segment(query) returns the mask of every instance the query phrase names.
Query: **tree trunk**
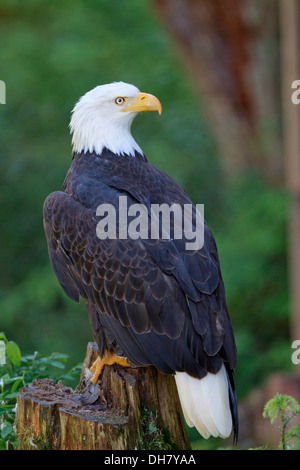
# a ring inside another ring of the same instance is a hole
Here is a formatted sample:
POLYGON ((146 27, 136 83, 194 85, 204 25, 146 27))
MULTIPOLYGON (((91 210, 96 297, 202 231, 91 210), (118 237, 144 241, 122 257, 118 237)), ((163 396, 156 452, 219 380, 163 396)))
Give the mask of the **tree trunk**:
MULTIPOLYGON (((300 30, 299 26, 300 14, 299 2, 295 0, 288 1, 280 0, 280 7, 281 31, 281 64, 282 86, 282 98, 284 141, 284 145, 287 188, 290 196, 289 224, 288 229, 289 251, 289 277, 290 287, 291 309, 290 335, 292 340, 300 340, 300 291, 299 287, 300 271, 300 156, 299 152, 300 148, 300 104, 298 99, 298 105, 292 101, 292 95, 294 90, 292 87, 293 82, 300 79, 300 61, 299 57, 300 41, 300 30)), ((295 368, 299 375, 299 366, 295 368)), ((299 85, 297 82, 297 87, 299 90, 299 85)))
POLYGON ((17 410, 15 424, 19 450, 47 449, 52 450, 121 450, 150 449, 154 450, 171 449, 188 450, 190 446, 186 433, 176 386, 173 376, 162 374, 153 367, 139 368, 123 368, 119 366, 105 366, 101 379, 101 384, 99 388, 100 396, 94 404, 82 404, 83 390, 82 382, 86 367, 90 367, 97 355, 96 343, 89 343, 85 360, 83 365, 80 385, 78 392, 65 386, 60 382, 56 383, 50 379, 34 380, 28 387, 21 389, 17 402, 17 410))
POLYGON ((200 102, 204 107, 219 148, 221 163, 227 177, 234 177, 240 173, 252 169, 261 171, 268 180, 283 183, 280 130, 280 83, 278 65, 278 18, 277 3, 272 0, 153 0, 156 10, 174 41, 181 59, 190 75, 200 102))

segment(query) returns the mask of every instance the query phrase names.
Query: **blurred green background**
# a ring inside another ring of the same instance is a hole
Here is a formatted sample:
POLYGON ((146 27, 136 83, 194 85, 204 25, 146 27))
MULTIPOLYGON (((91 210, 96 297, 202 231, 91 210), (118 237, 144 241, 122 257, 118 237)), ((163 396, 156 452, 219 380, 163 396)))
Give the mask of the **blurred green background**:
MULTIPOLYGON (((156 95, 163 105, 163 116, 150 113, 137 117, 132 128, 133 134, 150 162, 164 170, 182 186, 194 202, 205 204, 205 217, 215 236, 219 250, 229 309, 238 348, 237 388, 239 397, 243 397, 254 387, 261 384, 273 370, 290 370, 289 316, 286 253, 287 195, 283 185, 271 185, 257 169, 249 169, 229 179, 224 176, 222 159, 207 113, 163 23, 149 1, 131 0, 127 2, 104 0, 70 1, 2 0, 0 8, 0 79, 6 83, 6 105, 0 105, 0 176, 1 184, 0 207, 1 211, 0 276, 0 331, 4 331, 7 337, 17 342, 24 354, 37 350, 42 354, 49 354, 55 351, 70 354, 70 367, 83 360, 87 342, 91 340, 90 327, 83 304, 76 305, 64 295, 51 269, 42 224, 42 206, 47 195, 61 187, 71 161, 71 142, 68 126, 71 110, 80 96, 96 85, 120 80, 134 84, 141 90, 156 95)), ((275 116, 275 132, 279 132, 279 117, 275 116)))

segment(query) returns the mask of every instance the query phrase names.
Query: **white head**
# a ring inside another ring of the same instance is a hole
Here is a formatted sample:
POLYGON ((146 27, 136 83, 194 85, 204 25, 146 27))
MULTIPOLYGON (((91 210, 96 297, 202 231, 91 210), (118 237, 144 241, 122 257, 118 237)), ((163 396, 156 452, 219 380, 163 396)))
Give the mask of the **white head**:
POLYGON ((142 151, 133 138, 130 131, 132 121, 139 111, 152 111, 157 110, 161 115, 161 105, 159 101, 155 96, 145 93, 141 93, 135 86, 121 82, 115 82, 110 84, 97 86, 93 89, 82 96, 73 109, 70 124, 70 129, 73 134, 72 143, 74 152, 88 151, 100 154, 105 147, 117 154, 123 154, 134 155, 136 150, 142 154, 142 151))

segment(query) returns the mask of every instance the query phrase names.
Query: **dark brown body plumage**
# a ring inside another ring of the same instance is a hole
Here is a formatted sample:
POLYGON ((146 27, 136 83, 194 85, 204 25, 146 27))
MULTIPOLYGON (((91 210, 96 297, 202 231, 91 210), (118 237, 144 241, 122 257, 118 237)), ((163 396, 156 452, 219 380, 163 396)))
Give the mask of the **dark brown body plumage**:
POLYGON ((68 296, 77 302, 82 296, 86 305, 95 340, 102 355, 106 349, 114 350, 120 348, 132 364, 146 366, 151 364, 163 372, 172 374, 176 371, 184 371, 195 377, 202 378, 209 372, 216 373, 225 364, 229 379, 229 393, 235 431, 237 426, 235 391, 233 375, 236 364, 236 349, 226 305, 226 300, 215 241, 206 224, 204 246, 198 251, 185 250, 185 240, 117 239, 99 240, 95 230, 99 219, 96 215, 96 209, 100 204, 109 203, 115 206, 117 213, 119 196, 127 195, 128 205, 139 203, 149 208, 151 204, 191 204, 190 200, 178 184, 161 171, 148 163, 143 155, 129 156, 118 156, 105 149, 100 156, 94 153, 75 153, 62 190, 50 194, 44 203, 44 224, 52 266, 60 284, 68 296))

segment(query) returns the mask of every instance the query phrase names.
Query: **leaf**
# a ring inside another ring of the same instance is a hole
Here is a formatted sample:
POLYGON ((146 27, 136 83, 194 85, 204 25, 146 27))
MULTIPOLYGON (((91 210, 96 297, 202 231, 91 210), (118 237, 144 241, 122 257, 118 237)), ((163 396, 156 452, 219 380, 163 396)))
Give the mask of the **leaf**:
POLYGON ((300 424, 295 424, 297 425, 292 426, 288 432, 287 435, 289 437, 295 437, 300 438, 300 424))
POLYGON ((9 373, 8 375, 7 373, 3 375, 0 380, 0 385, 2 388, 5 384, 9 383, 10 378, 9 373))
POLYGON ((5 343, 1 338, 0 341, 0 365, 5 365, 6 361, 6 348, 5 343))
POLYGON ((4 340, 2 341, 7 342, 7 339, 4 333, 5 332, 0 332, 0 340, 4 340))
POLYGON ((6 394, 5 397, 6 400, 16 400, 16 398, 19 392, 18 391, 14 391, 16 392, 6 394))
POLYGON ((13 366, 19 367, 21 364, 21 353, 19 348, 17 344, 13 341, 8 341, 6 345, 6 352, 8 360, 13 364, 13 366))
POLYGON ((274 397, 267 402, 264 408, 263 417, 269 418, 272 425, 280 413, 288 413, 286 412, 296 413, 298 412, 299 406, 296 399, 288 395, 284 395, 277 393, 274 397))
POLYGON ((16 391, 19 386, 23 384, 23 378, 21 377, 17 377, 12 386, 10 392, 12 393, 16 391))
POLYGON ((66 362, 68 360, 69 356, 68 354, 58 353, 54 353, 50 356, 54 359, 61 360, 59 361, 66 362))
POLYGON ((5 439, 13 430, 12 424, 5 422, 1 425, 1 437, 5 439))
POLYGON ((63 369, 65 368, 64 364, 60 363, 62 362, 56 361, 51 361, 50 364, 54 367, 58 368, 63 369))

